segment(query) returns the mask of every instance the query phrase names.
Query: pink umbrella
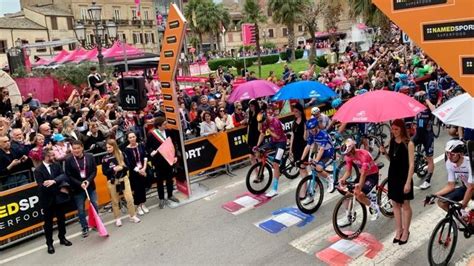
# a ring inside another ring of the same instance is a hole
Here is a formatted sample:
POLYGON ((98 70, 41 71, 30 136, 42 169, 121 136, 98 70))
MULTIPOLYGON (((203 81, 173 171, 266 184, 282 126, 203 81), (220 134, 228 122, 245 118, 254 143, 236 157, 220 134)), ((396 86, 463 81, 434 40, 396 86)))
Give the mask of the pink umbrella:
POLYGON ((70 54, 69 52, 65 50, 60 50, 62 51, 58 53, 55 57, 50 60, 50 64, 52 63, 56 63, 64 58, 70 54))
POLYGON ((427 108, 425 106, 412 98, 404 94, 396 92, 381 90, 376 90, 362 94, 351 99, 341 106, 334 116, 334 119, 346 123, 363 123, 372 122, 374 123, 383 122, 400 118, 412 117, 427 108))
POLYGON ((253 80, 239 85, 233 90, 228 100, 228 102, 232 103, 236 101, 239 101, 252 99, 269 96, 273 95, 279 90, 279 86, 271 82, 264 80, 253 80))

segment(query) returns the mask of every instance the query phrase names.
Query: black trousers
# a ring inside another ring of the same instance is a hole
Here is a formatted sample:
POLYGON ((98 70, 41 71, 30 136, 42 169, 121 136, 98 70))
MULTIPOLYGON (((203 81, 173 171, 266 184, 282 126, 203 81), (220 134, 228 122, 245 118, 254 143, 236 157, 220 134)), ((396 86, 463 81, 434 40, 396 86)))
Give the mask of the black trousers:
POLYGON ((146 177, 139 174, 133 171, 130 171, 130 175, 129 178, 131 186, 133 193, 134 205, 139 205, 146 202, 146 177))
POLYGON ((157 164, 153 164, 156 172, 157 178, 157 188, 159 199, 164 199, 164 182, 166 182, 166 184, 167 194, 168 198, 172 197, 173 189, 173 175, 172 173, 173 171, 171 167, 164 167, 163 164, 159 166, 157 164))
POLYGON ((46 243, 49 245, 53 243, 53 220, 55 216, 57 218, 58 232, 58 239, 64 239, 66 234, 65 217, 65 212, 63 206, 54 203, 49 207, 43 209, 44 215, 44 230, 46 239, 46 243))

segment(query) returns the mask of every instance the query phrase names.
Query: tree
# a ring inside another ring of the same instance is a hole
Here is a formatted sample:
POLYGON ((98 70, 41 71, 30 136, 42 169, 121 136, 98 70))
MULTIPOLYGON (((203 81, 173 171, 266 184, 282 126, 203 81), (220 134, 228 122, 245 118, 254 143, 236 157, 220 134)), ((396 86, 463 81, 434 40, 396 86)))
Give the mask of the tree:
POLYGON ((294 30, 295 24, 301 21, 304 13, 305 4, 306 0, 269 0, 268 5, 268 9, 272 10, 273 12, 272 18, 274 22, 285 25, 288 30, 288 46, 291 51, 291 55, 290 59, 295 61, 295 32, 294 30))
POLYGON ((382 36, 387 39, 389 38, 390 30, 390 20, 376 5, 372 4, 372 0, 347 0, 351 11, 350 13, 352 17, 358 17, 360 16, 364 18, 365 22, 368 26, 375 27, 381 27, 382 36))
MULTIPOLYGON (((341 13, 342 5, 341 0, 332 0, 334 1, 329 1, 322 3, 322 10, 321 10, 324 16, 325 25, 328 32, 330 33, 334 33, 338 30, 337 23, 339 22, 341 13)), ((330 34, 332 40, 334 35, 330 34)))
POLYGON ((230 14, 229 12, 222 3, 215 5, 216 7, 216 14, 218 17, 218 24, 216 28, 215 26, 216 31, 215 31, 217 42, 218 51, 219 50, 221 50, 220 43, 220 36, 222 32, 222 28, 227 29, 228 29, 231 22, 230 14))
POLYGON ((322 5, 323 5, 321 1, 316 4, 310 1, 306 1, 304 10, 303 23, 311 39, 311 42, 309 58, 309 62, 313 62, 315 58, 316 54, 316 33, 318 30, 318 17, 322 10, 322 5))
POLYGON ((257 0, 246 0, 244 4, 243 14, 244 16, 243 22, 251 23, 255 25, 256 41, 257 56, 258 70, 259 77, 261 77, 261 60, 260 56, 261 52, 260 43, 260 39, 259 24, 264 23, 266 22, 267 18, 268 17, 264 16, 260 6, 257 0))

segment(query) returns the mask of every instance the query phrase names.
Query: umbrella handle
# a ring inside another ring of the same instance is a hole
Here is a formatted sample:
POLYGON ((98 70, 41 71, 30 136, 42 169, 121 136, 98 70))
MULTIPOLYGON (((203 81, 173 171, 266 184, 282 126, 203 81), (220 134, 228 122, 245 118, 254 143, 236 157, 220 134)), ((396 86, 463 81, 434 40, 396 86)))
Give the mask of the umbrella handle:
POLYGON ((88 192, 86 187, 84 190, 86 194, 88 200, 90 201, 90 197, 88 192))

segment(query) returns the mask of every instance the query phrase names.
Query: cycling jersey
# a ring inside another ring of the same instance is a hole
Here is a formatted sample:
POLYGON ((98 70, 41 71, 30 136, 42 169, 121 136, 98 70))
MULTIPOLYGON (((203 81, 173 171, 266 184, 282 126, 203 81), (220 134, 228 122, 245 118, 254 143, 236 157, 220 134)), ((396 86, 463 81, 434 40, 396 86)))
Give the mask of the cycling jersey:
POLYGON ((318 130, 320 131, 316 134, 314 134, 310 131, 308 131, 307 144, 307 145, 311 145, 315 143, 319 146, 317 147, 321 147, 324 149, 324 153, 321 159, 324 158, 332 157, 334 153, 334 148, 332 144, 331 139, 329 135, 326 131, 322 130, 318 130))
POLYGON ((419 130, 427 132, 432 132, 433 115, 429 109, 426 109, 418 114, 417 115, 416 117, 417 133, 419 130))
POLYGON ((468 156, 464 156, 463 162, 459 167, 454 163, 448 160, 446 162, 446 167, 448 174, 448 182, 453 182, 460 181, 466 186, 469 184, 473 184, 473 174, 470 165, 469 157, 468 156))
POLYGON ((287 138, 283 128, 283 124, 280 121, 280 120, 274 117, 270 117, 270 121, 267 120, 262 123, 261 131, 265 134, 268 129, 272 131, 276 136, 271 135, 272 142, 285 142, 286 144, 287 138))
POLYGON ((361 171, 365 171, 366 175, 367 176, 375 174, 379 174, 378 173, 379 170, 377 165, 368 151, 361 149, 357 149, 355 150, 355 154, 354 156, 350 156, 346 155, 344 158, 346 163, 346 167, 347 171, 351 171, 352 169, 352 165, 355 164, 361 171))
POLYGON ((317 117, 313 116, 313 117, 318 119, 319 125, 321 129, 321 127, 325 129, 326 129, 330 123, 331 121, 331 119, 326 115, 322 113, 317 117))

